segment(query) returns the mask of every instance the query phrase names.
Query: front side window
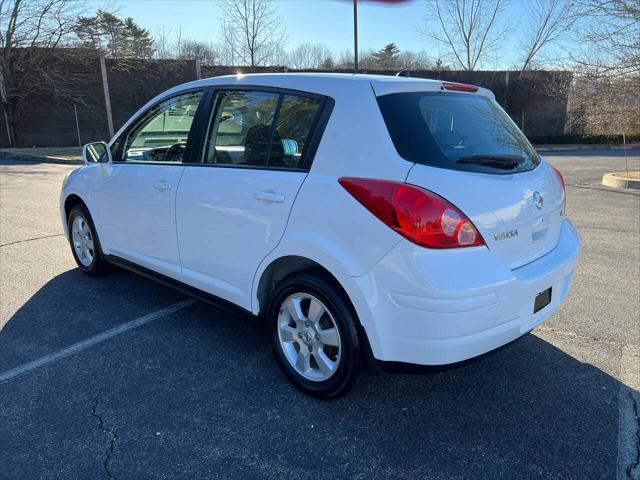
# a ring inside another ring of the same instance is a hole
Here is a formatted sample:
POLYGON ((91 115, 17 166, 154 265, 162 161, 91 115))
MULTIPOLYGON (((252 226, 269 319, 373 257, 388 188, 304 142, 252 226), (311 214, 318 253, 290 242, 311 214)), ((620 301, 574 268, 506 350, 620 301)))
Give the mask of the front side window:
POLYGON ((203 96, 202 92, 193 92, 170 98, 160 103, 151 109, 128 133, 124 143, 121 161, 134 163, 143 162, 182 163, 189 138, 189 134, 199 104, 203 96))
POLYGON ((384 95, 378 98, 378 103, 391 138, 400 156, 412 162, 443 168, 488 173, 513 173, 530 170, 540 164, 540 157, 526 138, 500 106, 493 100, 480 95, 442 92, 411 92, 384 95))
POLYGON ((211 120, 204 151, 204 163, 231 166, 286 168, 300 169, 303 155, 321 103, 319 99, 261 91, 231 90, 218 93, 213 116, 211 120))

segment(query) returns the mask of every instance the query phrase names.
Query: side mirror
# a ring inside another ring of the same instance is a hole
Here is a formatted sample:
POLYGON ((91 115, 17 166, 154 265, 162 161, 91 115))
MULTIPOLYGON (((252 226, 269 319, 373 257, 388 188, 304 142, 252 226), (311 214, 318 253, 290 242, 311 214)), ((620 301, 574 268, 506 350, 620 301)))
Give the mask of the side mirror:
POLYGON ((283 147, 285 156, 292 156, 298 153, 298 149, 299 147, 298 142, 292 139, 283 139, 281 140, 283 147))
POLYGON ((95 142, 84 145, 82 151, 82 155, 85 163, 111 163, 112 159, 111 152, 109 146, 104 142, 95 142))

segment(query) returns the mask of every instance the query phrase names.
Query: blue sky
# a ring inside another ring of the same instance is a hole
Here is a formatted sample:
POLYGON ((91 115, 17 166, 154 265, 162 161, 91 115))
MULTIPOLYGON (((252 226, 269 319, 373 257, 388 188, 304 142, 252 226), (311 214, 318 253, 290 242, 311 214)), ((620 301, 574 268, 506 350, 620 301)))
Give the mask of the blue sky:
MULTIPOLYGON (((289 48, 305 42, 323 43, 336 52, 353 48, 353 6, 350 0, 275 0, 274 4, 286 28, 289 48)), ((222 11, 214 0, 116 0, 115 5, 120 8, 120 16, 131 16, 141 25, 153 33, 163 26, 167 29, 181 29, 183 37, 217 43, 219 39, 218 32, 222 11)), ((379 49, 388 43, 395 42, 401 50, 425 51, 434 58, 441 56, 437 46, 419 34, 416 28, 427 10, 422 1, 416 0, 398 4, 385 4, 360 0, 359 5, 359 39, 361 51, 368 48, 379 49)), ((495 61, 495 67, 508 66, 514 57, 514 52, 507 47, 495 61)), ((509 6, 509 15, 519 16, 523 14, 526 0, 514 0, 509 6)), ((94 0, 90 5, 99 8, 103 3, 94 0)))

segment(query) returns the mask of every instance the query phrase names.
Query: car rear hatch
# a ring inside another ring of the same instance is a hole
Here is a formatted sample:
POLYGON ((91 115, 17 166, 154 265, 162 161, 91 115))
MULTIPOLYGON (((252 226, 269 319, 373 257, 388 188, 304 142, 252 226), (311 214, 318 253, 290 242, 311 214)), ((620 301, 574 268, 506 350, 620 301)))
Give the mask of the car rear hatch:
POLYGON ((379 105, 392 140, 399 155, 415 164, 405 181, 436 193, 454 204, 472 221, 483 237, 487 246, 510 268, 517 268, 542 256, 555 247, 560 234, 564 205, 564 192, 560 178, 549 164, 543 161, 514 123, 495 101, 491 93, 473 86, 432 82, 440 85, 429 84, 429 88, 416 91, 381 89, 384 93, 376 91, 379 105))

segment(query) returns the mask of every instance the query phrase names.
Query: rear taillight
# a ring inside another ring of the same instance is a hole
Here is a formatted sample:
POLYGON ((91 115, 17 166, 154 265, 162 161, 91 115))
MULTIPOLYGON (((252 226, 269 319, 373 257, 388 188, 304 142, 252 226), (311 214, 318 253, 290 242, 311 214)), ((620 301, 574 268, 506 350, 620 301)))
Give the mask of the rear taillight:
POLYGON ((453 91, 474 92, 478 92, 479 87, 472 85, 462 83, 452 82, 443 82, 443 87, 447 90, 453 91))
POLYGON ((563 194, 566 199, 566 190, 564 181, 563 177, 561 173, 556 167, 552 166, 551 166, 557 175, 559 179, 563 189, 563 194))
POLYGON ((373 179, 342 177, 338 182, 359 202, 386 225, 409 240, 421 246, 431 248, 450 248, 467 247, 484 245, 484 241, 475 227, 462 212, 446 200, 434 193, 416 186, 398 182, 373 179))

